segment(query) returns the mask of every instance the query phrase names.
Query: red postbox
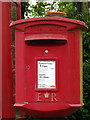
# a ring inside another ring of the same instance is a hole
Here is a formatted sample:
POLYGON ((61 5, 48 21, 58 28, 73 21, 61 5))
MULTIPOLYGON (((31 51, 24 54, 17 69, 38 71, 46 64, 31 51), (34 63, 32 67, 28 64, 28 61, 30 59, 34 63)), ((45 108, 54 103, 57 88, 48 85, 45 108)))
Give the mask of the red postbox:
POLYGON ((21 20, 15 21, 17 22, 12 22, 10 26, 11 27, 16 30, 15 31, 15 66, 16 81, 15 79, 16 96, 15 107, 32 116, 37 117, 63 117, 71 114, 83 105, 83 85, 82 78, 83 80, 82 73, 82 30, 88 27, 83 22, 66 18, 58 17, 40 17, 38 18, 33 18, 21 20))

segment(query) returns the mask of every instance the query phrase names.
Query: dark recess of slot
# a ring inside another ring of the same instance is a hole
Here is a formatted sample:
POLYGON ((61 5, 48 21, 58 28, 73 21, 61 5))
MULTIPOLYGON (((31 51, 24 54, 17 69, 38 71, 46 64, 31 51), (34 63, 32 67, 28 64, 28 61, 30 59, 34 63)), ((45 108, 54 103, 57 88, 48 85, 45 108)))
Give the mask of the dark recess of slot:
POLYGON ((42 44, 40 45, 51 44, 65 44, 66 42, 66 40, 28 40, 27 43, 29 45, 35 45, 42 44))

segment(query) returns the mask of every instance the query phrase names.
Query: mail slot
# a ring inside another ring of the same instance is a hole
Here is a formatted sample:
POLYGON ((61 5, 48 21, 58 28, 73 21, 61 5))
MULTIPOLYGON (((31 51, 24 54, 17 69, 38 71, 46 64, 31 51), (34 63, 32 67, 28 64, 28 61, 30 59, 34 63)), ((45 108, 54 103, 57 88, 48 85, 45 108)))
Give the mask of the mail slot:
POLYGON ((29 45, 31 44, 29 43, 34 44, 65 44, 67 41, 67 36, 63 35, 55 34, 57 35, 49 34, 36 34, 38 35, 34 35, 26 36, 25 38, 25 42, 26 40, 29 45))
POLYGON ((11 28, 15 29, 15 83, 15 87, 16 93, 15 102, 14 106, 18 109, 21 110, 27 114, 31 116, 38 117, 62 117, 70 115, 83 105, 83 83, 82 78, 83 80, 82 73, 82 31, 88 27, 83 22, 71 19, 59 17, 40 17, 38 18, 32 18, 21 20, 16 21, 11 23, 10 26, 11 28))

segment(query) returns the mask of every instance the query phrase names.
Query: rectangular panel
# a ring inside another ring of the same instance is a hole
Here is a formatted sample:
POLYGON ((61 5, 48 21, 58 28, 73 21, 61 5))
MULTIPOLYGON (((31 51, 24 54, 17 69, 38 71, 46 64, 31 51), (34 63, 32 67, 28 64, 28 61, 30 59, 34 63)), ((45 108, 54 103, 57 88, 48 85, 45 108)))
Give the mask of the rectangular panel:
POLYGON ((55 72, 55 60, 38 60, 38 88, 56 88, 55 72))

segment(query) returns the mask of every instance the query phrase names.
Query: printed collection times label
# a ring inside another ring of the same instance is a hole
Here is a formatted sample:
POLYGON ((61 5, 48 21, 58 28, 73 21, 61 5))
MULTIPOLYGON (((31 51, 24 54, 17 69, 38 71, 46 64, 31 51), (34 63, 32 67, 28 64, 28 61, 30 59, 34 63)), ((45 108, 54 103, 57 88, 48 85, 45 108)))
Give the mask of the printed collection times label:
POLYGON ((38 88, 56 88, 56 85, 55 80, 56 82, 55 77, 56 79, 55 74, 55 60, 38 60, 38 88))

